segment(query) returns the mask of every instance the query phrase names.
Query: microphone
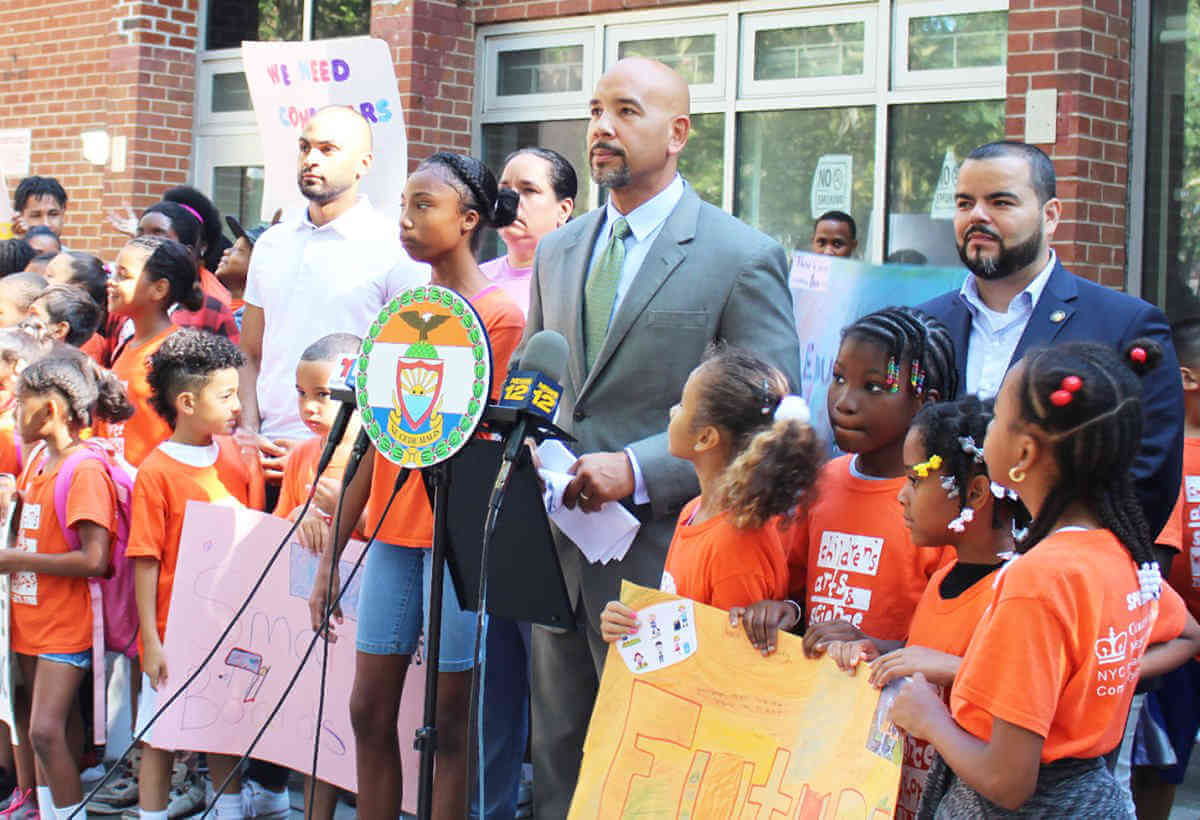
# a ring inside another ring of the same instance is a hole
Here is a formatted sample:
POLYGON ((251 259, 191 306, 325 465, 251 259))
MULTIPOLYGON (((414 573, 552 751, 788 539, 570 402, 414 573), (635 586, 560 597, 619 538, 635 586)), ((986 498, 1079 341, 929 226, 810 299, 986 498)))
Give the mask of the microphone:
POLYGON ((567 363, 569 349, 566 339, 554 330, 542 330, 532 336, 527 344, 518 369, 510 370, 501 391, 499 406, 516 411, 516 422, 505 439, 504 462, 511 463, 515 458, 524 439, 530 420, 552 423, 562 394, 560 380, 567 363))
POLYGON ((356 407, 353 385, 354 366, 357 360, 355 356, 342 356, 332 370, 327 386, 333 399, 341 402, 341 406, 330 430, 326 445, 317 464, 316 476, 320 477, 329 463, 336 449, 342 441, 356 407))

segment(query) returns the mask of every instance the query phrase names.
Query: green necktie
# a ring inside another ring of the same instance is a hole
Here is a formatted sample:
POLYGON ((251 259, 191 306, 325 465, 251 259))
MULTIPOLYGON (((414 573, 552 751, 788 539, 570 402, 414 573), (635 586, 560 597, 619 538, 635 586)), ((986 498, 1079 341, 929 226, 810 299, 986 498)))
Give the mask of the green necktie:
POLYGON ((584 332, 586 359, 589 371, 594 364, 606 337, 625 257, 624 238, 632 232, 624 217, 619 217, 613 222, 610 240, 588 276, 584 296, 584 332))

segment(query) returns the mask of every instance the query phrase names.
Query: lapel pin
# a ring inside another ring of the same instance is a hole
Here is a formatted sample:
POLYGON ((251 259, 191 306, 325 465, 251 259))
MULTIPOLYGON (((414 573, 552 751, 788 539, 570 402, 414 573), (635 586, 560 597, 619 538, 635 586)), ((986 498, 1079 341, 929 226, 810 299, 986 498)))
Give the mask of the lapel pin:
POLYGON ((1051 322, 1056 323, 1061 323, 1065 319, 1067 314, 1061 310, 1055 310, 1049 317, 1051 322))

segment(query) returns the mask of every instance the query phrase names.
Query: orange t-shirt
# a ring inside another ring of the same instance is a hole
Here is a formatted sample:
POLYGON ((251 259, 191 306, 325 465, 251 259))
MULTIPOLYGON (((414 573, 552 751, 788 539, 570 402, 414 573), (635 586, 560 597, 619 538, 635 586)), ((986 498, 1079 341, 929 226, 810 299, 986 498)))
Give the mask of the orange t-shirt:
POLYGON ((160 563, 156 615, 160 640, 164 638, 186 506, 190 500, 212 503, 249 505, 256 492, 261 495, 261 475, 249 469, 232 437, 214 437, 215 454, 210 448, 182 445, 172 442, 164 442, 148 453, 139 467, 133 490, 129 541, 125 556, 155 559, 160 563))
MULTIPOLYGON (((273 515, 290 519, 293 512, 304 504, 308 497, 309 487, 316 479, 316 467, 326 442, 321 438, 310 438, 299 443, 290 452, 285 462, 278 501, 273 515)), ((347 458, 334 453, 322 476, 341 481, 346 467, 347 458)), ((352 537, 362 540, 363 534, 356 529, 352 537)))
POLYGON ((1186 608, 1176 592, 1164 583, 1159 601, 1141 604, 1135 566, 1123 544, 1108 530, 1075 530, 1055 532, 1023 555, 1008 563, 998 577, 992 604, 976 628, 951 692, 953 718, 969 733, 988 742, 995 717, 1045 737, 1040 760, 1045 764, 1068 757, 1092 758, 1107 754, 1120 743, 1146 645, 1178 637, 1186 620, 1186 608))
POLYGON ((776 520, 769 521, 763 527, 753 530, 739 530, 730 523, 728 513, 723 513, 698 524, 689 523, 702 500, 697 496, 682 509, 667 555, 661 585, 662 590, 725 610, 738 606, 747 606, 758 601, 783 598, 787 589, 787 557, 776 520))
POLYGON ((790 539, 789 560, 791 596, 805 599, 807 625, 843 619, 872 637, 887 640, 905 640, 912 614, 933 572, 953 556, 953 549, 917 547, 912 543, 897 496, 907 478, 869 479, 851 473, 852 455, 845 455, 826 464, 818 480, 817 497, 805 517, 783 532, 785 541, 790 539))
MULTIPOLYGON (((432 511, 419 470, 412 471, 398 494, 380 527, 380 517, 388 502, 399 471, 396 465, 374 452, 371 492, 367 505, 366 526, 369 534, 379 527, 375 540, 395 545, 424 548, 432 546, 433 524, 432 511)), ((490 396, 492 401, 497 401, 508 367, 509 359, 519 343, 524 332, 524 316, 519 307, 495 284, 482 291, 470 300, 483 322, 489 339, 492 355, 492 378, 490 396)))
POLYGON ((0 473, 9 473, 15 477, 21 472, 21 460, 16 441, 15 424, 13 409, 0 413, 0 473))
POLYGON ((98 333, 94 333, 92 337, 90 338, 80 346, 81 350, 98 364, 102 366, 106 366, 106 362, 107 340, 98 333))
MULTIPOLYGON (((12 651, 28 655, 81 652, 92 647, 92 613, 87 579, 30 572, 14 572, 10 576, 12 601, 11 642, 12 651)), ((18 539, 18 549, 45 554, 63 554, 72 551, 64 536, 55 511, 54 488, 61 461, 50 472, 39 472, 45 459, 36 457, 21 475, 18 485, 23 502, 18 539)), ((108 530, 111 536, 115 535, 117 508, 116 489, 105 467, 95 458, 78 462, 72 477, 66 500, 67 526, 74 527, 83 521, 90 521, 108 530)))
POLYGON ((1183 479, 1177 504, 1163 534, 1155 541, 1179 548, 1180 553, 1173 559, 1168 581, 1184 600, 1192 615, 1200 620, 1200 438, 1189 437, 1184 439, 1183 464, 1183 479))
POLYGON ((130 402, 135 408, 134 416, 122 423, 97 423, 97 434, 111 440, 127 461, 135 467, 160 443, 168 439, 172 433, 171 427, 150 405, 151 390, 147 380, 149 359, 178 327, 171 325, 136 348, 132 340, 125 346, 113 364, 112 371, 124 385, 130 402))
MULTIPOLYGON (((994 571, 979 579, 956 597, 947 599, 942 596, 940 586, 957 562, 952 562, 937 570, 930 579, 913 613, 906 645, 925 647, 960 657, 965 654, 976 626, 991 603, 996 575, 994 571)), ((895 817, 904 819, 915 818, 926 779, 937 750, 926 741, 906 735, 903 765, 895 817)), ((949 689, 939 686, 943 699, 949 704, 949 689)))

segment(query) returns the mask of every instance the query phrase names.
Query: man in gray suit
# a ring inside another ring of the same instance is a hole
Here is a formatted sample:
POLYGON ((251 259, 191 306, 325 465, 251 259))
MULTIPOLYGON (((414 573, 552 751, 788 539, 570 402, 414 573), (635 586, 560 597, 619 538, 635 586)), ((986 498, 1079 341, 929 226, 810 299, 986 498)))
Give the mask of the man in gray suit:
POLYGON ((525 338, 547 327, 563 334, 571 348, 558 422, 576 437, 579 457, 563 501, 591 512, 610 500, 624 503, 643 523, 624 560, 593 566, 569 540, 556 531, 560 560, 577 617, 577 631, 562 633, 533 628, 533 746, 536 817, 557 820, 565 817, 576 784, 584 738, 607 648, 599 633, 599 615, 607 602, 618 597, 622 578, 657 589, 678 512, 699 491, 692 465, 667 454, 668 412, 710 341, 720 340, 753 351, 779 367, 798 388, 799 348, 787 282, 788 260, 778 243, 701 200, 676 171, 690 129, 688 87, 681 77, 662 63, 633 57, 617 63, 599 82, 590 103, 589 160, 593 179, 610 190, 609 203, 543 238, 537 249, 525 338))

